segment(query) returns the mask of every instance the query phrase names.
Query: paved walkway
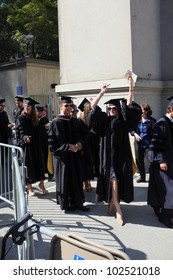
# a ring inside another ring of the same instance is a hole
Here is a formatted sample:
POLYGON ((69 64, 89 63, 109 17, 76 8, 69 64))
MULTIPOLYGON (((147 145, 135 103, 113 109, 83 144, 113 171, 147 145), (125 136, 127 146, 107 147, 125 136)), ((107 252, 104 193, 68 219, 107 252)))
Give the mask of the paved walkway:
MULTIPOLYGON (((134 201, 130 204, 121 203, 125 222, 124 226, 118 225, 114 216, 110 216, 107 212, 107 203, 95 203, 95 191, 96 181, 92 182, 93 188, 92 192, 85 192, 86 200, 86 204, 91 208, 90 212, 84 213, 77 210, 68 214, 61 211, 59 205, 56 204, 55 195, 55 182, 46 182, 46 186, 49 191, 49 195, 43 195, 41 194, 36 184, 35 188, 37 193, 36 197, 30 197, 28 203, 28 210, 33 214, 33 218, 42 225, 47 227, 47 229, 53 229, 58 234, 62 234, 66 235, 70 233, 75 233, 93 242, 114 248, 122 250, 133 260, 173 260, 173 230, 166 227, 160 223, 150 207, 146 204, 148 183, 134 184, 135 197, 134 201)), ((38 233, 34 235, 36 255, 36 259, 48 259, 50 246, 50 242, 51 238, 43 234, 38 233)), ((11 209, 4 207, 1 203, 0 216, 0 224, 12 222, 13 218, 11 209)), ((3 235, 5 233, 9 226, 0 227, 0 243, 3 235)), ((13 248, 7 256, 6 259, 15 259, 15 252, 13 248)))

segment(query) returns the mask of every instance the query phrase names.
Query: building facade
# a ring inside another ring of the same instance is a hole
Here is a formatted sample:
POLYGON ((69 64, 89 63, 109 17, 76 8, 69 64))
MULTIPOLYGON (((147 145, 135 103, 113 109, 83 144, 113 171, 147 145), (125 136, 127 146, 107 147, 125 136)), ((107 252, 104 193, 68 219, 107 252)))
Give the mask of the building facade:
POLYGON ((173 61, 172 57, 173 39, 171 35, 173 23, 173 0, 167 0, 94 0, 90 1, 86 0, 58 0, 59 37, 60 61, 60 84, 56 86, 56 91, 58 95, 68 95, 77 97, 75 100, 78 105, 83 97, 93 98, 97 93, 104 82, 110 83, 110 89, 102 101, 101 105, 111 97, 126 97, 128 93, 128 84, 124 76, 127 70, 131 70, 138 76, 135 88, 135 101, 139 103, 145 102, 150 104, 153 111, 153 115, 157 118, 164 113, 168 103, 167 98, 173 94, 173 61))
POLYGON ((35 59, 31 58, 20 60, 8 63, 4 63, 0 65, 0 97, 5 98, 6 102, 6 111, 7 111, 11 121, 13 121, 13 117, 12 112, 15 106, 15 96, 18 95, 24 97, 30 97, 34 99, 40 103, 44 105, 48 105, 50 117, 57 114, 58 109, 57 98, 54 87, 50 85, 59 84, 59 63, 55 62, 35 59))

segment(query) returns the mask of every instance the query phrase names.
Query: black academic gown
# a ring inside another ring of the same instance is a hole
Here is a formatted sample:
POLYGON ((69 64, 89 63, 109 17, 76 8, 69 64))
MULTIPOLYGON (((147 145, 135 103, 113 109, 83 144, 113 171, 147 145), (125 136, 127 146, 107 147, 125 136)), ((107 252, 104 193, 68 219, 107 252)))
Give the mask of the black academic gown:
POLYGON ((11 131, 10 127, 9 129, 8 126, 9 122, 10 124, 8 116, 6 111, 2 111, 1 113, 0 111, 0 143, 3 143, 8 144, 8 140, 9 134, 11 131))
POLYGON ((23 107, 16 107, 13 111, 14 123, 16 123, 18 116, 22 113, 23 109, 23 107))
POLYGON ((127 122, 123 118, 121 114, 119 118, 111 118, 98 107, 97 106, 96 110, 91 112, 90 116, 88 116, 88 124, 93 126, 93 130, 97 132, 100 136, 100 164, 96 191, 98 196, 98 201, 102 201, 109 202, 111 196, 110 175, 111 165, 114 168, 117 179, 118 185, 119 199, 127 203, 133 202, 133 184, 132 161, 132 157, 129 138, 127 122))
POLYGON ((157 207, 165 209, 173 209, 173 123, 165 116, 157 121, 154 127, 152 140, 149 149, 148 157, 151 162, 150 171, 149 183, 148 194, 148 204, 153 207, 157 207), (168 167, 168 171, 162 171, 160 168, 160 163, 167 163, 168 167))
POLYGON ((56 184, 56 192, 57 204, 60 204, 61 209, 67 210, 70 207, 79 207, 83 206, 84 200, 82 174, 81 154, 80 151, 75 153, 69 150, 69 144, 75 144, 78 142, 83 142, 81 137, 79 121, 77 119, 62 115, 60 115, 52 121, 50 127, 48 137, 48 143, 53 156, 54 173, 56 184))
POLYGON ((20 116, 23 110, 23 107, 19 108, 21 107, 17 107, 13 110, 13 114, 15 126, 15 131, 14 140, 13 138, 14 145, 18 145, 17 144, 19 140, 18 138, 17 140, 17 135, 16 130, 17 120, 19 116, 19 114, 20 116))
POLYGON ((25 164, 27 168, 27 171, 26 182, 31 184, 41 180, 45 180, 44 171, 45 170, 44 163, 43 154, 41 148, 41 141, 39 129, 38 125, 33 125, 33 123, 30 117, 21 114, 17 119, 16 124, 16 130, 17 138, 18 142, 17 145, 23 148, 24 152, 25 160, 25 164), (31 143, 25 143, 26 136, 31 136, 31 143))
POLYGON ((80 119, 78 119, 79 123, 80 123, 82 139, 83 139, 83 147, 81 155, 82 162, 83 176, 83 182, 94 179, 94 164, 92 150, 92 138, 91 129, 80 119))
POLYGON ((46 116, 41 118, 40 118, 38 123, 40 134, 41 142, 41 146, 43 154, 44 160, 45 169, 45 173, 48 173, 47 165, 48 157, 48 129, 45 128, 45 125, 49 123, 49 121, 47 117, 46 116))

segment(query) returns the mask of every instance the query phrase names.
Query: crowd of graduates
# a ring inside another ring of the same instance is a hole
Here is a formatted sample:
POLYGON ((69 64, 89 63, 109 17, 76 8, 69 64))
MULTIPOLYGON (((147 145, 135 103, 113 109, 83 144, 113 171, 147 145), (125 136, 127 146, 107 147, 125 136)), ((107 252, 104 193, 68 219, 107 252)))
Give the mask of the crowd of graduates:
POLYGON ((5 107, 5 99, 0 99, 0 142, 7 144, 14 128, 13 144, 22 148, 25 156, 25 164, 27 168, 26 183, 29 196, 36 195, 33 185, 36 181, 43 194, 49 194, 44 183, 47 174, 49 180, 55 180, 56 186, 56 200, 62 210, 67 213, 76 209, 86 212, 90 210, 85 204, 85 191, 92 191, 91 181, 97 178, 96 199, 107 203, 109 215, 114 215, 119 225, 124 225, 124 218, 120 202, 131 203, 134 199, 134 185, 133 175, 137 167, 140 177, 136 183, 146 182, 145 156, 148 161, 149 174, 148 197, 147 201, 161 222, 172 229, 173 223, 173 119, 173 100, 171 96, 165 116, 157 121, 152 116, 152 111, 149 104, 143 103, 139 105, 134 102, 134 84, 131 74, 127 78, 129 85, 128 98, 114 98, 105 102, 106 108, 106 113, 97 105, 109 88, 109 84, 104 84, 99 92, 91 102, 85 97, 78 107, 74 104, 72 97, 62 96, 60 100, 60 113, 51 121, 47 118, 46 107, 29 97, 23 98, 16 95, 16 106, 13 112, 14 121, 10 123, 5 107), (132 154, 130 139, 130 134, 135 138, 135 159, 132 154))

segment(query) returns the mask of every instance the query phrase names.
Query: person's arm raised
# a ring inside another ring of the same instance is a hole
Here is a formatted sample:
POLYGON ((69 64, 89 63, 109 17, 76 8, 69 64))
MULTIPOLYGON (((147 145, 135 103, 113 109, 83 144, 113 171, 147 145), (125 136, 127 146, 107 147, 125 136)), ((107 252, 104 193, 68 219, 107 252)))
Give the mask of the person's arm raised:
POLYGON ((103 86, 102 86, 100 91, 96 97, 96 98, 92 100, 91 105, 92 110, 95 110, 96 107, 102 97, 107 90, 107 89, 110 84, 105 84, 107 83, 103 84, 103 86))
POLYGON ((131 75, 129 75, 127 79, 128 79, 129 83, 129 92, 127 100, 127 105, 131 105, 132 103, 133 100, 134 102, 134 92, 133 79, 131 75))

